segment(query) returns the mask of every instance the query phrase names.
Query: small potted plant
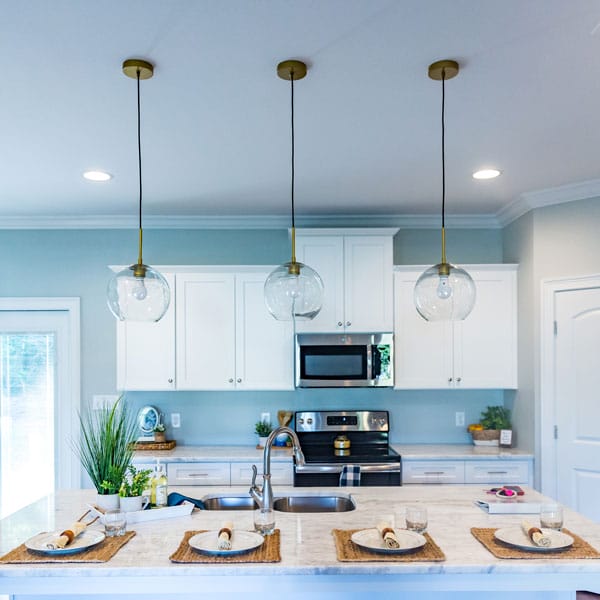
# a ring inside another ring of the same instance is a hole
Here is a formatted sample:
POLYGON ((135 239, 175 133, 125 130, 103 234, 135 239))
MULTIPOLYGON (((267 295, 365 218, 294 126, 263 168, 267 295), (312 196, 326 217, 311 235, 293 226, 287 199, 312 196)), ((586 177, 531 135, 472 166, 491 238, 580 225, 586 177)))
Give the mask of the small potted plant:
POLYGON ((258 421, 255 425, 255 433, 259 436, 259 440, 258 447, 263 448, 269 435, 273 430, 272 423, 265 421, 258 421))
POLYGON ((139 511, 145 509, 149 502, 149 498, 143 496, 144 492, 149 488, 150 482, 151 470, 147 469, 137 470, 133 465, 129 465, 127 469, 127 473, 120 487, 119 491, 120 507, 122 511, 127 512, 139 511))
POLYGON ((160 422, 153 428, 154 441, 163 443, 166 441, 165 426, 165 425, 160 422))
POLYGON ((475 445, 499 445, 501 430, 512 430, 510 415, 510 411, 502 406, 489 406, 481 413, 480 423, 469 425, 468 430, 471 434, 475 445))

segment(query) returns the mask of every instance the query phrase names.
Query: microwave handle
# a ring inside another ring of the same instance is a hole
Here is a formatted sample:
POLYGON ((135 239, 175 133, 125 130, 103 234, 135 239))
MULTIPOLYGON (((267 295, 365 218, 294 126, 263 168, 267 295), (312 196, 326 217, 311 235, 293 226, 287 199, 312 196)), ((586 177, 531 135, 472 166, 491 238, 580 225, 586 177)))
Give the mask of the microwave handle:
POLYGON ((371 345, 371 379, 376 380, 381 374, 381 358, 380 353, 376 345, 371 345))

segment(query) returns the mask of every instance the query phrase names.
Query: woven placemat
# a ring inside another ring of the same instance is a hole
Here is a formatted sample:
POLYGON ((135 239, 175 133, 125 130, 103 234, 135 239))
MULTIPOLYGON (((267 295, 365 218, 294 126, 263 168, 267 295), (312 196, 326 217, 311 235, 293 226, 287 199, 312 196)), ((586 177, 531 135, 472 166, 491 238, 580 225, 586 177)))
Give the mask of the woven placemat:
POLYGON ((135 531, 127 531, 124 536, 109 537, 105 538, 102 542, 86 550, 75 554, 63 555, 49 555, 32 551, 26 548, 24 543, 9 552, 0 558, 0 563, 12 564, 33 563, 99 563, 109 561, 118 551, 122 547, 132 538, 136 535, 135 531))
POLYGON ((254 550, 247 553, 228 556, 216 556, 203 554, 192 549, 188 542, 191 537, 207 530, 186 531, 182 540, 178 548, 169 558, 173 563, 209 563, 213 564, 248 563, 272 563, 281 561, 280 548, 280 529, 275 529, 272 535, 265 536, 265 540, 263 544, 254 550))
POLYGON ((334 538, 336 548, 337 560, 344 562, 362 562, 375 561, 398 562, 435 561, 444 561, 446 558, 442 551, 428 533, 423 534, 428 542, 422 548, 414 552, 403 554, 386 554, 371 552, 360 547, 351 541, 351 535, 360 529, 347 530, 333 529, 332 534, 334 538))
POLYGON ((562 529, 563 532, 573 537, 574 541, 573 545, 568 548, 560 550, 540 552, 538 551, 529 551, 511 547, 495 539, 494 534, 497 528, 471 528, 472 535, 489 551, 497 558, 512 559, 595 559, 600 558, 600 553, 588 543, 580 537, 566 529, 562 529))

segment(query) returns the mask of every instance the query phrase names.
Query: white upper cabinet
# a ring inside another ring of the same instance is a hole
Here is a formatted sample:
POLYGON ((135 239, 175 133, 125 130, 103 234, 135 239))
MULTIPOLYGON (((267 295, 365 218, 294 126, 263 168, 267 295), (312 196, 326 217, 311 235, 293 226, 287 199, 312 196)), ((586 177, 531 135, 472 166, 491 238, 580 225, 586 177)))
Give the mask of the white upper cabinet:
POLYGON ((192 390, 267 390, 271 389, 286 390, 293 389, 293 324, 276 321, 268 312, 264 303, 263 287, 270 270, 232 273, 185 273, 177 275, 177 388, 192 390))
POLYGON ((161 320, 156 323, 117 321, 117 390, 168 390, 175 389, 175 277, 172 273, 161 272, 169 284, 171 295, 171 300, 168 310, 161 320))
POLYGON ((397 229, 304 229, 296 233, 296 254, 298 260, 316 270, 322 278, 324 285, 324 298, 322 310, 313 320, 297 322, 296 327, 297 332, 317 332, 321 333, 344 332, 390 332, 393 327, 393 237, 397 229))
POLYGON ((466 269, 474 279, 477 293, 475 305, 471 313, 464 321, 450 322, 427 322, 418 314, 414 305, 414 284, 426 267, 396 267, 395 280, 395 359, 396 389, 497 389, 517 387, 517 344, 516 265, 466 265, 466 269))

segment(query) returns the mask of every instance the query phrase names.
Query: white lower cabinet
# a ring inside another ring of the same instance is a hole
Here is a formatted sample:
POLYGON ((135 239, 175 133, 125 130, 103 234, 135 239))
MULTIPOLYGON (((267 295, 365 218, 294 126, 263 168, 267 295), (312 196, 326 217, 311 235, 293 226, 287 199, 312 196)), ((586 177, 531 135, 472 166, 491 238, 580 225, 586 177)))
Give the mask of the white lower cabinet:
POLYGON ((230 463, 208 462, 195 462, 191 463, 167 463, 167 473, 168 485, 191 486, 230 485, 230 463))
POLYGON ((422 484, 433 483, 460 484, 464 483, 465 475, 465 468, 464 461, 403 461, 402 466, 402 480, 403 484, 408 484, 415 483, 422 484))
POLYGON ((402 458, 402 484, 495 484, 499 485, 512 484, 521 484, 532 485, 532 460, 492 460, 488 461, 480 460, 413 460, 402 458))
MULTIPOLYGON (((231 485, 250 485, 252 478, 252 467, 255 463, 258 473, 257 482, 262 483, 263 465, 262 461, 254 463, 231 463, 231 485)), ((271 482, 275 485, 293 485, 293 467, 292 463, 277 463, 271 462, 271 482)))

